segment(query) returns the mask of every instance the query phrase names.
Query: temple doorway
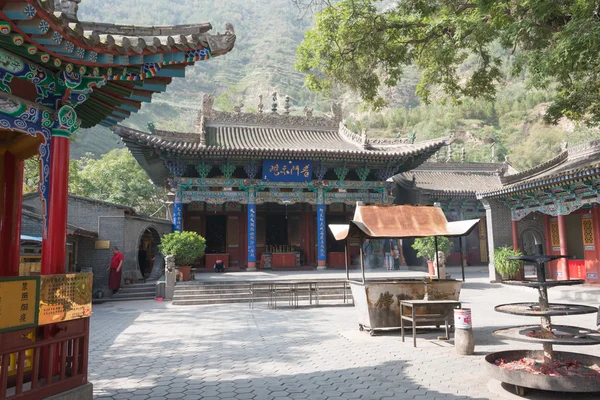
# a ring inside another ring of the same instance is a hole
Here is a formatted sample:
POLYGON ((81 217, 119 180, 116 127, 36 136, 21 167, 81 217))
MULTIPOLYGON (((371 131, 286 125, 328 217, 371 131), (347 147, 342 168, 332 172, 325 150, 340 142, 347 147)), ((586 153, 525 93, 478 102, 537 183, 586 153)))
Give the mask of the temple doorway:
POLYGON ((227 215, 208 215, 206 218, 206 254, 222 254, 227 253, 226 245, 227 231, 227 215))
MULTIPOLYGON (((149 227, 145 229, 140 238, 138 246, 138 251, 137 255, 138 267, 143 280, 150 278, 154 269, 155 257, 158 252, 158 245, 160 242, 160 236, 154 227, 149 227)), ((155 271, 155 275, 160 273, 160 271, 155 271)), ((154 278, 158 278, 158 276, 154 276, 154 278)))
POLYGON ((286 214, 272 214, 268 213, 266 216, 266 245, 275 246, 284 245, 288 245, 288 219, 286 214))

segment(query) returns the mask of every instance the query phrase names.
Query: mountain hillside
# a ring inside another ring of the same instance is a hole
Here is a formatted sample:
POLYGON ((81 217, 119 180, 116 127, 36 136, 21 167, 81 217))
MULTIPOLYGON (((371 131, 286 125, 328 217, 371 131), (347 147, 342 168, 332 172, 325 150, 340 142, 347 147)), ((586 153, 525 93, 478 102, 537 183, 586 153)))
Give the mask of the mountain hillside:
MULTIPOLYGON (((293 111, 299 112, 306 105, 314 108, 316 113, 329 111, 330 100, 321 98, 303 87, 303 75, 294 70, 295 52, 313 18, 310 14, 303 18, 291 0, 176 0, 150 2, 139 0, 82 0, 78 17, 82 20, 141 25, 160 25, 211 22, 215 31, 224 30, 225 23, 233 23, 237 36, 236 46, 231 53, 208 61, 201 61, 186 70, 186 79, 175 79, 164 94, 154 95, 152 104, 144 104, 141 110, 124 123, 143 130, 150 120, 160 129, 191 131, 200 105, 202 93, 216 93, 215 106, 223 110, 230 110, 241 101, 247 110, 255 110, 259 92, 269 101, 268 96, 272 91, 291 96, 293 111)), ((343 103, 348 122, 356 130, 366 129, 369 136, 388 137, 415 135, 417 140, 453 135, 458 146, 453 154, 457 161, 460 157, 459 147, 465 146, 467 161, 490 161, 494 142, 496 160, 502 160, 506 154, 517 168, 528 168, 553 156, 565 140, 572 144, 598 136, 598 132, 575 127, 567 122, 558 126, 546 126, 541 119, 545 105, 552 99, 552 93, 528 90, 522 77, 511 77, 506 73, 506 84, 500 89, 497 102, 492 103, 469 101, 454 107, 437 104, 423 105, 414 94, 420 72, 410 69, 398 87, 384 93, 391 106, 382 113, 372 114, 360 108, 361 101, 352 93, 338 90, 335 97, 343 103)), ((120 145, 117 137, 107 129, 98 127, 80 132, 72 148, 72 157, 77 158, 88 152, 98 156, 120 145)))

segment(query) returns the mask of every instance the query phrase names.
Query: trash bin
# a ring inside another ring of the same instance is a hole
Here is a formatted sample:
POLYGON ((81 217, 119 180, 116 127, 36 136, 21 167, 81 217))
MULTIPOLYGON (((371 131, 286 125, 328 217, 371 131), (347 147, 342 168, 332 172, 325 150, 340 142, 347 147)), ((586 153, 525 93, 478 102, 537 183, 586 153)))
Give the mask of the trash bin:
POLYGON ((474 337, 472 328, 471 309, 467 308, 455 309, 454 312, 455 340, 455 346, 457 354, 464 355, 472 355, 474 352, 474 337))

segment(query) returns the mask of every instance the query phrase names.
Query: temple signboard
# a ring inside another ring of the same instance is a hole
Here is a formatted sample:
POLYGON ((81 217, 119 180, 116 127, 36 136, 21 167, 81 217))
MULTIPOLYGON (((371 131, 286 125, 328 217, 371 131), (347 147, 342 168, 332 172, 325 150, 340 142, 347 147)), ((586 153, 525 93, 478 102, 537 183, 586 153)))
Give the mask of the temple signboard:
POLYGON ((48 275, 40 277, 39 325, 43 325, 87 317, 91 317, 92 283, 92 273, 79 273, 77 274, 68 274, 48 275))
POLYGON ((37 326, 38 308, 38 289, 39 281, 38 277, 10 277, 0 279, 0 332, 4 332, 37 326))
POLYGON ((263 160, 263 181, 282 182, 307 182, 312 180, 312 161, 292 160, 263 160))

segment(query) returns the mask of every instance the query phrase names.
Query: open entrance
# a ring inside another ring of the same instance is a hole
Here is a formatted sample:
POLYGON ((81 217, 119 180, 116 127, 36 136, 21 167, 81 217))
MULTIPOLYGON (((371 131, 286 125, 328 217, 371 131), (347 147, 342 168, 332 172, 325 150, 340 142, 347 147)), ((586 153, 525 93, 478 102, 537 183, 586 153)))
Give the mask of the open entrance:
POLYGON ((227 216, 223 215, 206 215, 206 254, 221 254, 226 253, 227 216))
MULTIPOLYGON (((138 245, 138 266, 143 279, 151 277, 154 269, 155 261, 155 256, 158 252, 158 245, 160 242, 160 236, 154 228, 150 227, 143 232, 138 245)), ((155 272, 160 274, 160 270, 155 272)))
POLYGON ((275 214, 267 213, 266 218, 266 244, 270 246, 277 246, 290 244, 288 242, 288 220, 286 214, 275 214))

